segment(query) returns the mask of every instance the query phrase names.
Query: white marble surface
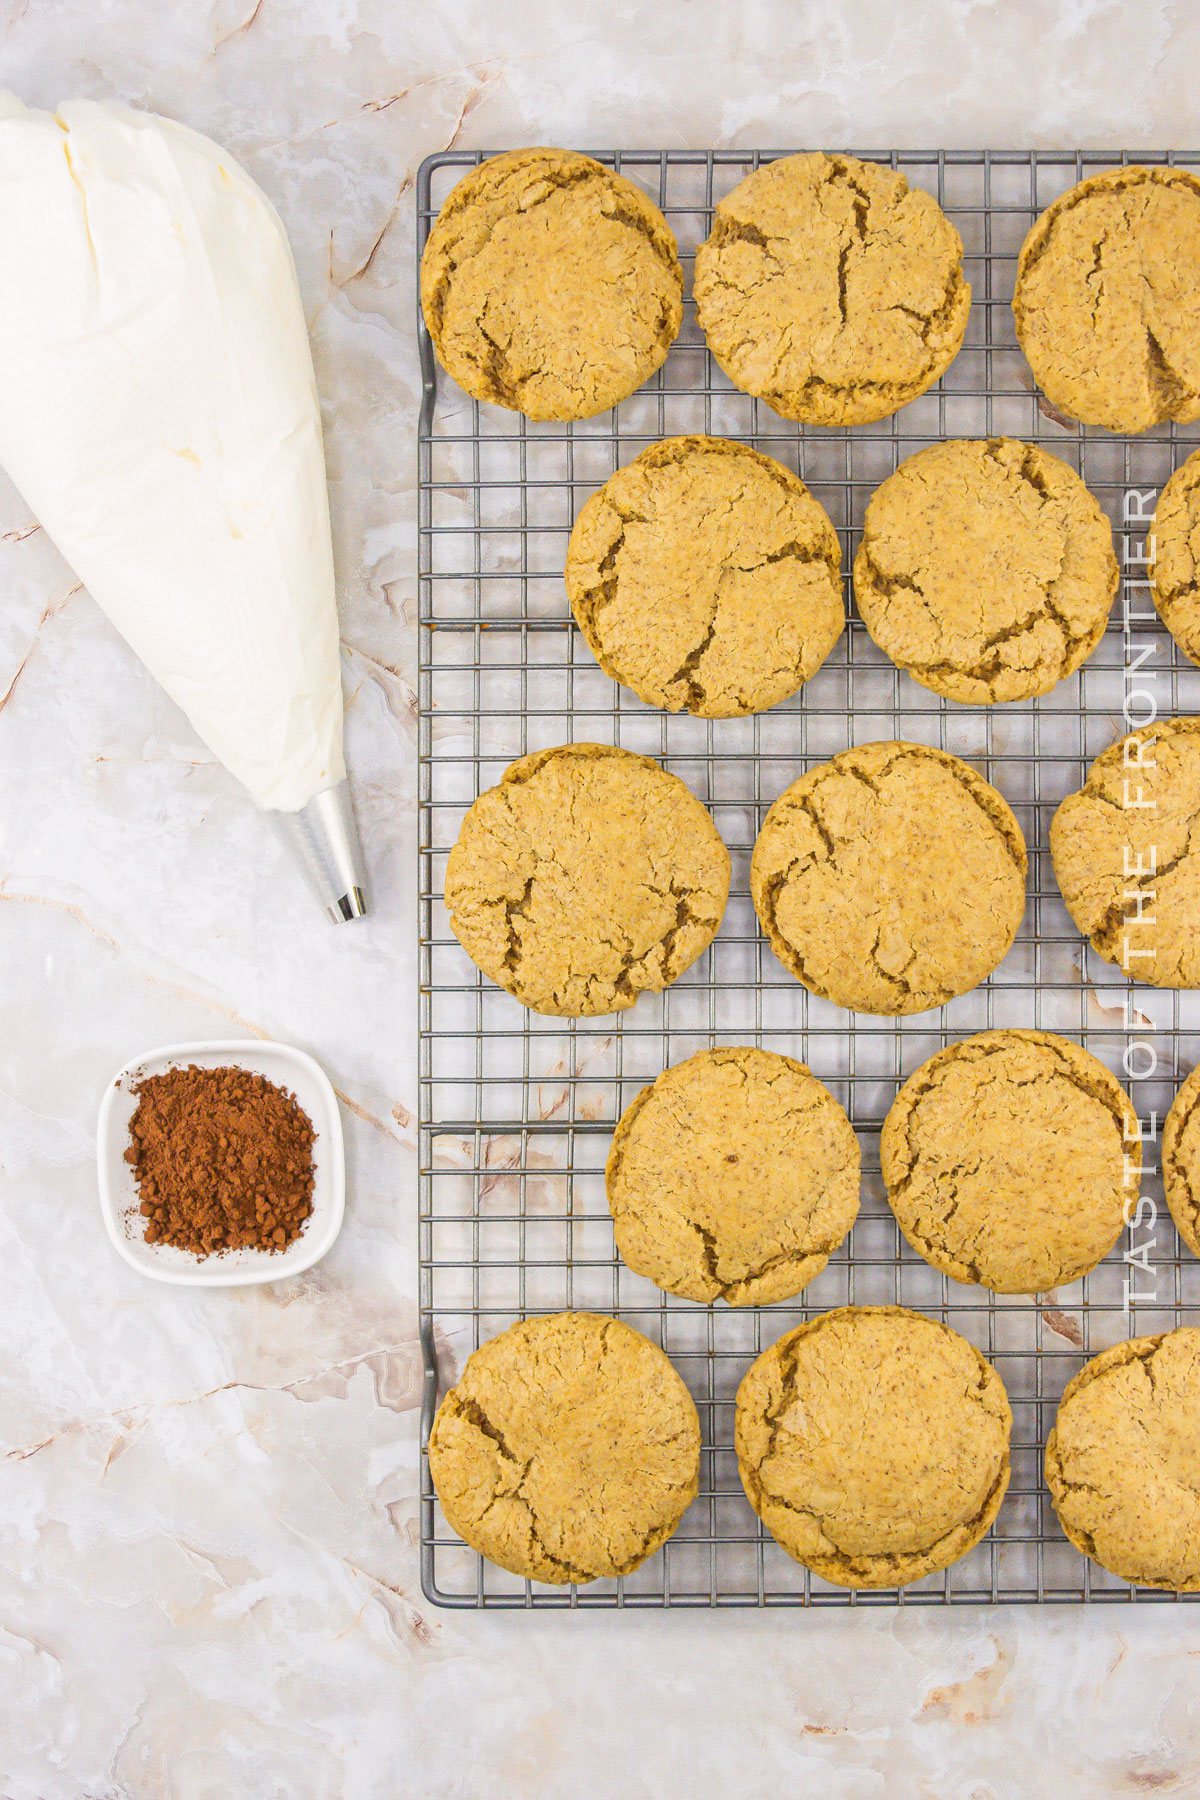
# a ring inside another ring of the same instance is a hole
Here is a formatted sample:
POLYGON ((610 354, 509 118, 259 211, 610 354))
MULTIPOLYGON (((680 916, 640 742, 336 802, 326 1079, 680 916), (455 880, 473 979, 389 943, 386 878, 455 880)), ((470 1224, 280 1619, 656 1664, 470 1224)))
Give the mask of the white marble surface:
POLYGON ((411 315, 412 181, 422 155, 446 144, 573 143, 1181 144, 1194 139, 1200 9, 1181 5, 942 0, 608 0, 432 0, 56 0, 7 0, 0 12, 0 79, 31 103, 110 94, 171 113, 217 136, 243 158, 280 207, 297 251, 325 405, 350 702, 347 742, 377 897, 370 923, 336 932, 318 917, 253 813, 107 626, 10 489, 0 488, 0 1426, 0 1786, 4 1800, 408 1800, 827 1792, 841 1797, 1195 1794, 1200 1781, 1196 1614, 992 1613, 473 1619, 436 1613, 421 1600, 416 1565, 414 1137, 414 429, 417 380, 411 315), (149 1287, 109 1252, 95 1201, 91 1127, 108 1073, 151 1042, 243 1032, 279 1036, 316 1051, 346 1101, 352 1199, 337 1250, 306 1278, 256 1291, 194 1293, 149 1287))

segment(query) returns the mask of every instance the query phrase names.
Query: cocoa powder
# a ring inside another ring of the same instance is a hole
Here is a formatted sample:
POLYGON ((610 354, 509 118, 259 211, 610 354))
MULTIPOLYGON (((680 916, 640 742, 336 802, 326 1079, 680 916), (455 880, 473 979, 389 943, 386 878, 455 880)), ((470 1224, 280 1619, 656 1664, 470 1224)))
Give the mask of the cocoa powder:
POLYGON ((275 1252, 286 1250, 312 1213, 314 1131, 310 1120, 291 1093, 258 1074, 233 1066, 211 1068, 189 1065, 144 1078, 133 1090, 139 1101, 130 1124, 130 1143, 124 1158, 134 1169, 147 1243, 163 1242, 204 1257, 246 1247, 275 1252))

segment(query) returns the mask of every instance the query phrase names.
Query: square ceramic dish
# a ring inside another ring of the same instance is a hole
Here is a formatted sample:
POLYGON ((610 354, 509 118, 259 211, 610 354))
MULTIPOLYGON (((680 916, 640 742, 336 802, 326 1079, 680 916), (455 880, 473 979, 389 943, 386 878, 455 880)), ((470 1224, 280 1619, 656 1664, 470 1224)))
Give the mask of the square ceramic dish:
POLYGON ((232 1040, 174 1044, 151 1050, 123 1065, 107 1087, 99 1111, 97 1146, 98 1188, 104 1224, 115 1250, 131 1267, 155 1280, 183 1286, 234 1287, 277 1281, 307 1270, 329 1251, 339 1234, 344 1214, 345 1178, 344 1149, 338 1102, 329 1080, 313 1058, 296 1048, 272 1041, 232 1040), (281 1254, 246 1248, 202 1259, 172 1246, 144 1242, 135 1177, 123 1154, 129 1145, 129 1126, 137 1104, 134 1089, 143 1078, 192 1064, 207 1068, 235 1066, 263 1076, 291 1092, 310 1119, 315 1130, 313 1212, 296 1240, 281 1254))

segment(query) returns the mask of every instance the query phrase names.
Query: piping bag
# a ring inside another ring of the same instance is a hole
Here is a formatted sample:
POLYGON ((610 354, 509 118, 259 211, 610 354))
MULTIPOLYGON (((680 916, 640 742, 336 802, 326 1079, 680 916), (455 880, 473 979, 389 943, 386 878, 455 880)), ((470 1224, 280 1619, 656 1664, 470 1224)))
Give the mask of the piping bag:
POLYGON ((337 611, 319 402, 295 269, 283 225, 261 190, 216 143, 173 121, 113 104, 74 99, 50 114, 0 96, 0 462, 84 585, 219 760, 271 816, 329 916, 345 920, 365 912, 361 851, 345 777, 337 611))

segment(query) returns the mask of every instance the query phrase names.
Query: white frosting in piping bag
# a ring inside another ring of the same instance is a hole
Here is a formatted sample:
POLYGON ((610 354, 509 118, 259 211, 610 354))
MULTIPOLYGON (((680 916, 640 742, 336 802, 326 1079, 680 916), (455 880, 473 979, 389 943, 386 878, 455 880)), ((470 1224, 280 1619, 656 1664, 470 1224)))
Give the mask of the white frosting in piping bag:
POLYGON ((113 105, 76 100, 44 113, 0 95, 0 461, 77 574, 211 749, 263 807, 294 811, 344 777, 338 632, 321 426, 309 344, 288 241, 280 220, 257 185, 213 142, 173 121, 113 105))

